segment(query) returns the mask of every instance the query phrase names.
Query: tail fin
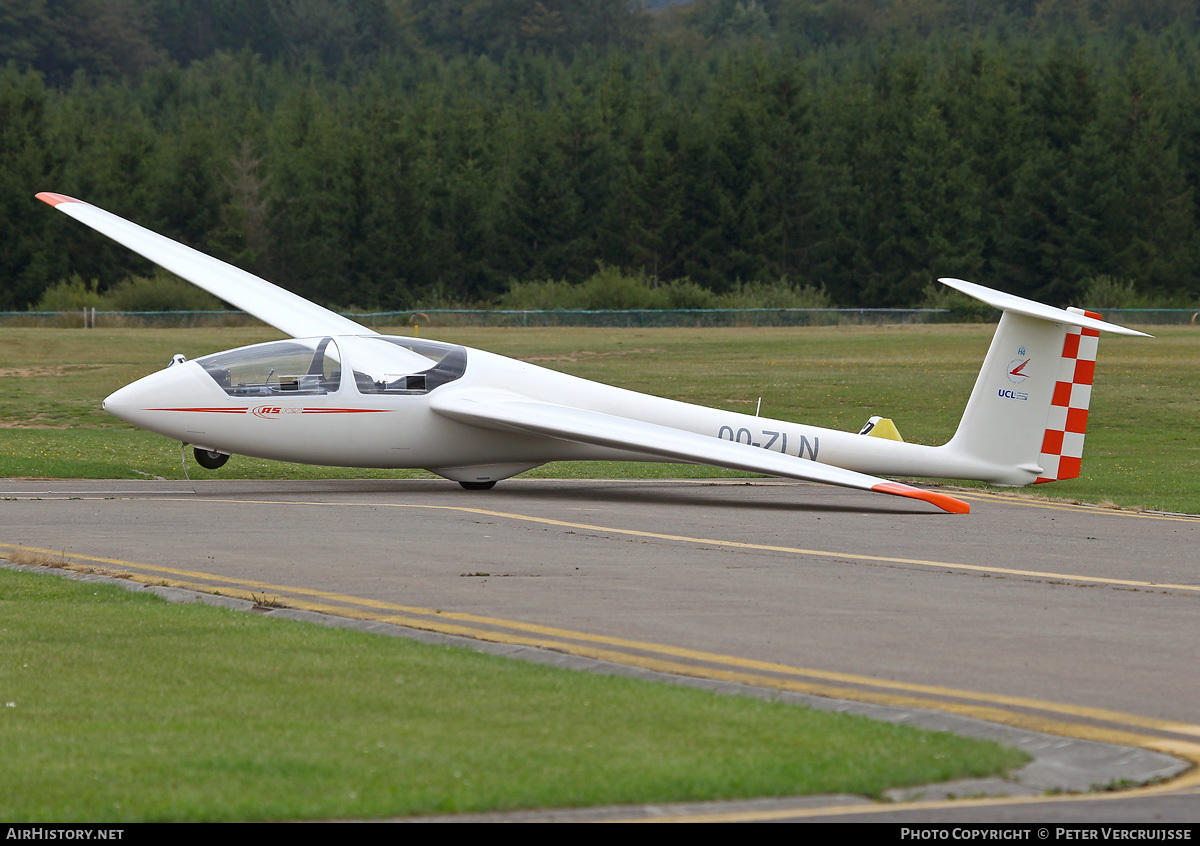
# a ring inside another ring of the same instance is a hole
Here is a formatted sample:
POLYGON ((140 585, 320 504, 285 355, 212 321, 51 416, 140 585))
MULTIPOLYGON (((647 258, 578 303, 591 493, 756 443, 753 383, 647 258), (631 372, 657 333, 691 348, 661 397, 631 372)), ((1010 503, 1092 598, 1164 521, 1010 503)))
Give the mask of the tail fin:
POLYGON ((1018 485, 1076 477, 1079 473, 1099 332, 1146 336, 1140 332, 1105 322, 1093 313, 1055 308, 956 279, 940 279, 943 283, 1004 311, 956 434, 944 448, 963 464, 973 467, 971 477, 1003 485, 1018 485))

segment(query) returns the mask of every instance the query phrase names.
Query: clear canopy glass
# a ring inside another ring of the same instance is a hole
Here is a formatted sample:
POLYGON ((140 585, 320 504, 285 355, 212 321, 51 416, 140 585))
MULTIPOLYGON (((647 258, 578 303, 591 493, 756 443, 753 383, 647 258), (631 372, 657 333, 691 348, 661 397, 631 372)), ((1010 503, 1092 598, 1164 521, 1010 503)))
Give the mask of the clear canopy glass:
POLYGON ((459 346, 412 338, 370 335, 283 340, 250 346, 206 356, 195 360, 228 394, 237 397, 321 395, 335 392, 341 387, 343 371, 349 366, 355 390, 363 394, 421 394, 461 377, 466 369, 466 350, 459 346))

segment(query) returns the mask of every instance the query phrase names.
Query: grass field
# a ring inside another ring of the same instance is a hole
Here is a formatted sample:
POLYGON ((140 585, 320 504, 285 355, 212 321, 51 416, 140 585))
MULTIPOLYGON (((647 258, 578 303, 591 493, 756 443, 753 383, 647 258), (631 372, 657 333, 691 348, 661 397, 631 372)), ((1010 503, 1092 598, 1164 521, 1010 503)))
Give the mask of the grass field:
MULTIPOLYGON (((855 431, 874 413, 892 417, 907 441, 941 443, 953 433, 990 340, 991 325, 727 329, 456 329, 433 333, 439 338, 491 350, 590 379, 691 402, 751 413, 762 395, 762 415, 855 431)), ((6 329, 0 333, 0 373, 8 390, 0 409, 0 477, 180 478, 182 474, 179 444, 129 427, 100 411, 100 400, 118 387, 165 365, 176 351, 189 357, 279 336, 272 329, 247 327, 226 329, 6 329)), ((1194 482, 1200 472, 1200 442, 1193 436, 1200 416, 1200 331, 1192 327, 1151 327, 1156 339, 1102 337, 1082 478, 1028 489, 1031 494, 1187 513, 1200 513, 1200 495, 1194 482)), ((419 471, 378 471, 300 466, 236 457, 214 474, 189 464, 193 478, 320 478, 425 475, 419 471)), ((528 475, 563 477, 682 477, 738 475, 716 469, 684 465, 563 463, 541 467, 528 475)))

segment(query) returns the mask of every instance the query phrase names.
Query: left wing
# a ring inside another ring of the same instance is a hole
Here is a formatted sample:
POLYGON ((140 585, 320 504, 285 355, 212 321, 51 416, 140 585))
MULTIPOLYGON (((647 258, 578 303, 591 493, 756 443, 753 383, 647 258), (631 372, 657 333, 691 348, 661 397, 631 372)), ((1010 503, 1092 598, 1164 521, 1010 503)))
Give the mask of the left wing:
POLYGON ((481 398, 462 392, 431 395, 431 406, 434 411, 451 419, 485 428, 522 432, 652 455, 674 461, 713 465, 750 472, 825 483, 919 499, 952 513, 969 513, 969 504, 944 494, 926 490, 852 471, 731 441, 618 416, 576 408, 528 400, 514 395, 489 394, 481 398))
POLYGON ((232 305, 293 337, 307 337, 338 334, 377 334, 372 330, 256 276, 149 230, 90 204, 65 195, 43 192, 35 195, 41 200, 232 305))

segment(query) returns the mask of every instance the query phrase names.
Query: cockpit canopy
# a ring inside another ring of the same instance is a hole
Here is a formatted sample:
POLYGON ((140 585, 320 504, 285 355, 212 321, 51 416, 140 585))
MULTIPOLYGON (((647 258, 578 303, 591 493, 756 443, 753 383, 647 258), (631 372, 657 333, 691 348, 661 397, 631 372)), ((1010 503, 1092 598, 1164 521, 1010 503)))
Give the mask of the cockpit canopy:
POLYGON ((466 366, 466 350, 459 346, 414 338, 376 335, 281 340, 255 345, 201 357, 195 361, 232 397, 324 395, 340 389, 345 371, 349 373, 356 390, 363 394, 423 394, 462 376, 466 366))

